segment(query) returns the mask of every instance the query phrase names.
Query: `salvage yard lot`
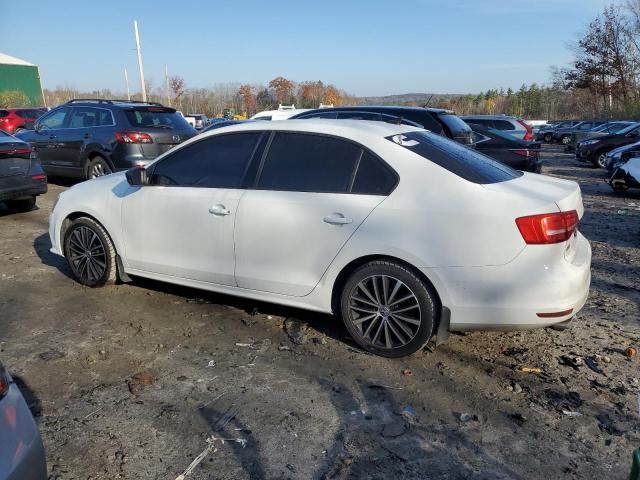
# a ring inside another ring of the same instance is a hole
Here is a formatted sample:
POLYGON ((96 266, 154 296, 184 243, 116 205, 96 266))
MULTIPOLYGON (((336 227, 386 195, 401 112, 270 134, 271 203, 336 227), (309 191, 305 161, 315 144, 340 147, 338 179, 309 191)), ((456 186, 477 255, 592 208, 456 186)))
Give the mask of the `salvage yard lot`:
POLYGON ((247 442, 218 442, 191 475, 193 479, 296 478, 626 478, 632 450, 640 444, 640 358, 625 358, 626 347, 640 347, 640 194, 615 195, 602 180, 600 171, 582 167, 557 147, 544 147, 544 173, 577 180, 582 186, 586 213, 580 228, 593 247, 592 287, 588 303, 568 330, 452 335, 445 345, 396 361, 362 353, 353 345, 341 323, 331 317, 143 280, 94 290, 82 287, 71 279, 64 260, 49 253, 48 215, 56 195, 67 187, 54 181, 34 212, 16 215, 0 209, 0 351, 5 364, 20 383, 40 424, 51 479, 175 479, 207 446, 206 438, 243 439, 247 442), (519 372, 520 367, 541 368, 541 374, 519 372), (570 365, 576 356, 585 358, 587 364, 570 365))

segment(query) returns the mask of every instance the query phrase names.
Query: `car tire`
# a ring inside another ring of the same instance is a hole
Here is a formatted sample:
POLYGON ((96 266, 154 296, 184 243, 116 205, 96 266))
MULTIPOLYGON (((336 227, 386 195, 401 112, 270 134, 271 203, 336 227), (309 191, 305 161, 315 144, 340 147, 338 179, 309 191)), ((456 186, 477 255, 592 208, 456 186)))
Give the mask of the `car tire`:
POLYGON ((116 253, 115 248, 108 234, 100 224, 88 217, 81 217, 72 222, 65 232, 63 245, 65 257, 76 281, 86 286, 94 288, 114 283, 117 279, 116 253))
POLYGON ((601 150, 594 153, 591 158, 591 162, 595 167, 602 168, 606 168, 606 157, 608 153, 609 152, 605 150, 601 150))
POLYGON ((571 136, 569 135, 562 135, 560 138, 560 143, 563 145, 568 145, 571 141, 571 136))
POLYGON ((36 204, 36 197, 34 196, 27 199, 11 200, 4 201, 8 209, 14 212, 18 212, 22 213, 31 211, 35 208, 36 204))
POLYGON ((349 276, 342 288, 340 300, 340 308, 344 324, 356 343, 369 352, 386 357, 395 358, 410 355, 421 349, 431 339, 437 315, 436 311, 437 296, 432 286, 424 282, 412 271, 403 265, 390 261, 372 261, 358 268, 349 276))
POLYGON ((544 142, 549 143, 551 143, 553 138, 551 133, 546 133, 543 138, 544 142))
POLYGON ((85 176, 87 180, 95 178, 113 173, 113 172, 109 164, 104 158, 100 156, 96 156, 88 163, 85 176))

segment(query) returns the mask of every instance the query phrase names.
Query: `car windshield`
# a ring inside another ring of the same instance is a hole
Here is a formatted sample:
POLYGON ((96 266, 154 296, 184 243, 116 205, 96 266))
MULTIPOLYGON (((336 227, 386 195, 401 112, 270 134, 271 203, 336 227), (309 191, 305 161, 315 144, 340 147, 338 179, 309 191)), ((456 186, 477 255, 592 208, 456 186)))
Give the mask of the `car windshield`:
POLYGON ((629 133, 639 128, 640 127, 640 123, 634 123, 616 133, 623 135, 629 133))
POLYGON ((522 176, 522 172, 510 168, 471 148, 466 147, 458 143, 428 131, 424 130, 386 137, 390 141, 413 152, 468 181, 479 184, 489 184, 507 181, 522 176))
POLYGON ((152 128, 165 128, 169 129, 180 128, 190 128, 189 124, 182 116, 172 109, 159 108, 155 109, 151 108, 143 108, 139 109, 135 108, 125 110, 126 117, 131 125, 135 127, 152 128))

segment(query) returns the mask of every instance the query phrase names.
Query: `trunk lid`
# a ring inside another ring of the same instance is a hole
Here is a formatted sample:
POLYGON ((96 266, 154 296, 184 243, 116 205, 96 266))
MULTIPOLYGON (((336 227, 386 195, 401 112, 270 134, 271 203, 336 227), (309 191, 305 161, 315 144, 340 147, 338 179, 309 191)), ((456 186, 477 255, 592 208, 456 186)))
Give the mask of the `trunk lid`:
POLYGON ((9 136, 0 137, 0 188, 10 188, 18 185, 24 182, 30 168, 31 162, 31 149, 29 145, 14 138, 9 136))
POLYGON ((524 197, 531 199, 531 212, 522 211, 522 216, 540 213, 550 213, 547 211, 537 211, 553 205, 560 211, 576 210, 581 219, 584 211, 580 187, 577 182, 535 174, 525 173, 520 177, 509 181, 483 185, 488 190, 524 197))

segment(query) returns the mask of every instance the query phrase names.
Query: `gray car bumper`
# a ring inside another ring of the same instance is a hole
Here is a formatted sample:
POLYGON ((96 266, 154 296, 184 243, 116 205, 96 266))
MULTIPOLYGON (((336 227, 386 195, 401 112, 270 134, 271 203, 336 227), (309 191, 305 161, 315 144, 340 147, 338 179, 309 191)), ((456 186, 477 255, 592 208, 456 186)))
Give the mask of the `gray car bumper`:
POLYGON ((6 396, 0 400, 0 480, 45 480, 47 476, 45 453, 39 432, 32 415, 24 399, 17 386, 12 383, 6 396))

